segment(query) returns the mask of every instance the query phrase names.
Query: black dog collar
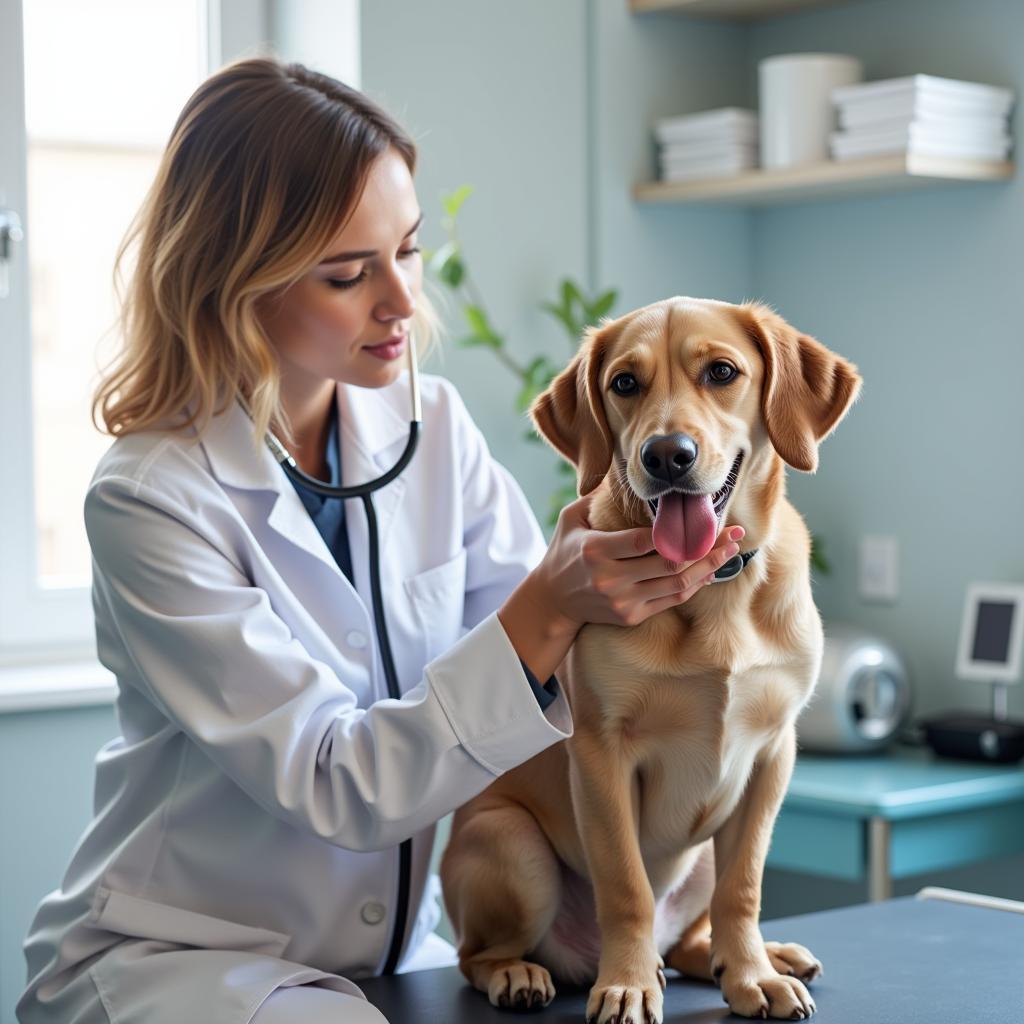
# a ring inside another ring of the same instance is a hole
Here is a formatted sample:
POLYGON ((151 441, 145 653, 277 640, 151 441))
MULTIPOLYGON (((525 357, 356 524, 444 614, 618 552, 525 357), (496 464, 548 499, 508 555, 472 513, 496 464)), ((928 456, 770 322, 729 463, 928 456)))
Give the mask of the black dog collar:
POLYGON ((720 583, 731 580, 738 576, 757 553, 758 549, 754 549, 748 552, 739 552, 716 571, 711 582, 720 583))

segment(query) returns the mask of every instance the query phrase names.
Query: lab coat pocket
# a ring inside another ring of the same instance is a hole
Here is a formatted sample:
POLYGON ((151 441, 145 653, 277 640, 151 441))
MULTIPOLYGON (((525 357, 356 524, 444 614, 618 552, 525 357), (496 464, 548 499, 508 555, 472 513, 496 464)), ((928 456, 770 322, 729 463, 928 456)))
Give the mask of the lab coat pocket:
POLYGON ((100 887, 94 899, 90 917, 97 927, 122 935, 208 949, 241 951, 281 957, 291 938, 288 934, 226 920, 148 900, 100 887))
POLYGON ((448 650, 461 637, 464 608, 467 552, 463 547, 453 558, 404 580, 404 589, 410 601, 418 628, 419 638, 425 654, 424 663, 429 661, 448 650))

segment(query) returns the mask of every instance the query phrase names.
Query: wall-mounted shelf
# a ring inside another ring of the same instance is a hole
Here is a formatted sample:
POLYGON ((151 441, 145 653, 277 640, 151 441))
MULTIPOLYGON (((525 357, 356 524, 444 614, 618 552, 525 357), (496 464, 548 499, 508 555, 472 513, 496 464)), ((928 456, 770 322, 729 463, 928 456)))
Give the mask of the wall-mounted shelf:
POLYGON ((630 0, 630 8, 634 13, 667 12, 697 15, 707 17, 752 19, 787 13, 802 9, 836 4, 842 0, 630 0))
POLYGON ((945 184, 1004 180, 1013 176, 1015 168, 1013 161, 994 162, 926 157, 905 154, 857 161, 830 162, 783 170, 756 170, 732 177, 701 181, 640 183, 634 186, 633 195, 641 203, 694 203, 766 206, 814 200, 857 196, 945 184))

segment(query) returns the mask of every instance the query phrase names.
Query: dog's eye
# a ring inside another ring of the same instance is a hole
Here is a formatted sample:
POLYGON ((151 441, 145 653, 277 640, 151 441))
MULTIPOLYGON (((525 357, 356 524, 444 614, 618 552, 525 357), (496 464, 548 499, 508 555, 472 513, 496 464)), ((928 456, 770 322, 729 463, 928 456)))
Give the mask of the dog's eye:
POLYGON ((611 382, 612 389, 618 394, 624 396, 633 395, 639 390, 639 386, 635 377, 629 373, 620 373, 611 382))
POLYGON ((716 362, 709 367, 708 376, 710 381, 717 384, 729 383, 738 375, 738 371, 730 364, 725 362, 716 362))

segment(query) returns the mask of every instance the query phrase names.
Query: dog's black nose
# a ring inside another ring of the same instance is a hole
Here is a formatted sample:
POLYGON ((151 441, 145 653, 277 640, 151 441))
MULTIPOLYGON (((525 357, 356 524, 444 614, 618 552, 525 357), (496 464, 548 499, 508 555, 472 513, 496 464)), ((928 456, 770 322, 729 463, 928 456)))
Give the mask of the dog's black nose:
POLYGON ((698 446, 694 439, 688 435, 680 433, 651 437, 641 447, 641 460, 646 470, 656 479, 670 485, 679 482, 692 467, 698 457, 698 446))

